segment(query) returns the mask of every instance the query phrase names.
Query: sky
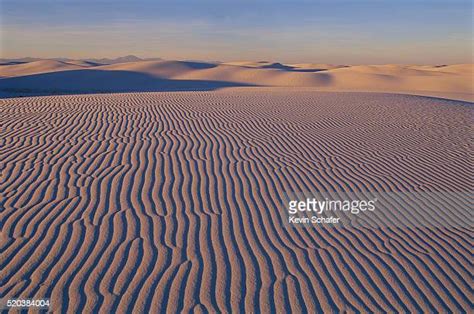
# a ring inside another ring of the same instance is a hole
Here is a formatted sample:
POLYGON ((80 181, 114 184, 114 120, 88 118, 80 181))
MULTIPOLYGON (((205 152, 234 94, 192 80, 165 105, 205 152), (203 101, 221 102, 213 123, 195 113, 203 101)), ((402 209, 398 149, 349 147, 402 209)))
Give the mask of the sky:
POLYGON ((392 63, 411 64, 440 64, 473 63, 473 17, 471 0, 265 0, 191 0, 185 1, 131 0, 0 0, 0 58, 32 57, 50 58, 54 57, 87 58, 116 57, 133 54, 142 57, 160 57, 165 59, 222 61, 261 60, 297 63, 372 64, 392 63))

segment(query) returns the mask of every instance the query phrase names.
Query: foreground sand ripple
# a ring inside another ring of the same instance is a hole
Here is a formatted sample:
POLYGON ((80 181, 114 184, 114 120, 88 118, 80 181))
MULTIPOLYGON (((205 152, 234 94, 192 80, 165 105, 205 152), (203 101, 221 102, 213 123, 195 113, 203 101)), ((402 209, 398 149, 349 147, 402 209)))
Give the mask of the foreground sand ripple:
POLYGON ((232 90, 214 92, 152 93, 39 97, 0 100, 0 253, 0 297, 51 297, 54 310, 76 312, 80 310, 109 312, 206 311, 383 311, 396 312, 445 311, 464 312, 472 310, 472 230, 463 228, 421 229, 290 229, 283 226, 280 202, 285 191, 365 188, 380 191, 409 191, 470 190, 473 184, 468 148, 470 115, 470 104, 422 97, 384 94, 319 93, 306 91, 232 90))

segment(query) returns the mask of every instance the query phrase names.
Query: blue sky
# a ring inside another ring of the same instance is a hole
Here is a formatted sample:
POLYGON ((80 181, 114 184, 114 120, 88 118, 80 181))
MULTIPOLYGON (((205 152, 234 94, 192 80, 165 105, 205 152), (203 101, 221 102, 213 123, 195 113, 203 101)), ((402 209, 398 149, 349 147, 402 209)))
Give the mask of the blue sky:
POLYGON ((114 57, 131 54, 143 57, 162 57, 167 59, 234 60, 269 60, 285 62, 311 62, 357 64, 366 63, 472 63, 472 2, 463 0, 421 0, 417 1, 355 0, 322 0, 306 1, 256 0, 252 1, 200 0, 177 1, 125 0, 0 0, 1 46, 0 52, 3 57, 19 57, 23 56, 84 58, 91 57, 114 57))

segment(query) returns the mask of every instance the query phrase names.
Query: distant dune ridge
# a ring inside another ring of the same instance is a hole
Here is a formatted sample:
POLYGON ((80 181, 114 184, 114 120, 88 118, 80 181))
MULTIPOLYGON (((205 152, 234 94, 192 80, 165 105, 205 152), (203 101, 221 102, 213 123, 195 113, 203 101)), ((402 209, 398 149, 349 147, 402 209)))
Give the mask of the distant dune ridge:
POLYGON ((302 87, 325 91, 362 91, 404 93, 473 101, 473 64, 430 66, 406 65, 374 65, 352 66, 320 64, 284 64, 264 61, 256 62, 242 62, 212 63, 189 61, 141 60, 133 55, 117 59, 61 60, 39 60, 20 63, 4 61, 4 65, 0 65, 0 96, 44 95, 55 94, 115 92, 210 90, 227 87, 243 86, 302 87))
MULTIPOLYGON (((0 117, 0 298, 50 298, 53 312, 152 313, 208 312, 395 313, 472 312, 472 229, 464 226, 422 227, 408 227, 288 228, 282 201, 287 192, 308 191, 330 191, 336 193, 359 191, 399 193, 434 192, 443 205, 468 206, 463 199, 446 195, 446 191, 470 192, 474 184, 469 148, 473 108, 473 65, 371 65, 287 64, 265 61, 219 62, 144 60, 131 56, 115 59, 3 60, 0 69, 0 117)), ((436 220, 447 221, 461 219, 443 208, 435 208, 436 220)), ((401 220, 411 218, 394 211, 389 213, 401 220)), ((428 220, 434 213, 417 212, 428 220)))
MULTIPOLYGON (((285 87, 223 89, 214 91, 72 95, 0 99, 0 297, 50 298, 53 312, 152 313, 208 312, 381 313, 472 313, 472 228, 287 228, 283 221, 281 200, 286 191, 331 191, 372 190, 389 192, 470 191, 474 183, 469 148, 472 105, 466 102, 395 94, 318 92, 285 87)), ((178 62, 143 62, 104 66, 94 82, 115 77, 123 88, 130 74, 155 78, 195 83, 204 78, 215 82, 238 81, 247 83, 267 81, 300 83, 298 75, 310 75, 309 82, 332 81, 316 74, 237 66, 178 62)), ((403 77, 399 72, 423 72, 428 79, 460 71, 451 67, 441 70, 386 66, 383 70, 403 77)), ((77 68, 41 74, 53 77, 47 84, 63 84, 54 77, 67 78, 81 72, 77 68)), ((325 73, 338 78, 337 70, 352 77, 356 71, 341 67, 325 73)), ((359 68, 368 78, 380 68, 359 68)), ((90 72, 79 83, 85 88, 90 72)), ((435 215, 445 218, 451 214, 441 211, 435 215)), ((443 199, 463 206, 459 199, 443 199)))

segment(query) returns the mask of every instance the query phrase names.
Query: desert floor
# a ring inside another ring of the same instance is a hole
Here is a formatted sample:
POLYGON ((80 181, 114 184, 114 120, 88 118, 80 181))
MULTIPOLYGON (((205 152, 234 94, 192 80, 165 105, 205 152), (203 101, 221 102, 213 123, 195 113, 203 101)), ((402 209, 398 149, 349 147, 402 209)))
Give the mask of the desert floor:
POLYGON ((0 100, 0 297, 49 297, 54 311, 152 312, 201 311, 293 312, 309 311, 468 312, 472 310, 472 229, 468 228, 330 228, 288 228, 282 223, 280 203, 284 191, 332 189, 341 191, 360 188, 394 191, 401 189, 411 191, 470 190, 474 184, 468 146, 471 133, 472 103, 427 97, 377 93, 338 93, 279 88, 232 88, 216 91, 123 93, 12 98, 0 100))

